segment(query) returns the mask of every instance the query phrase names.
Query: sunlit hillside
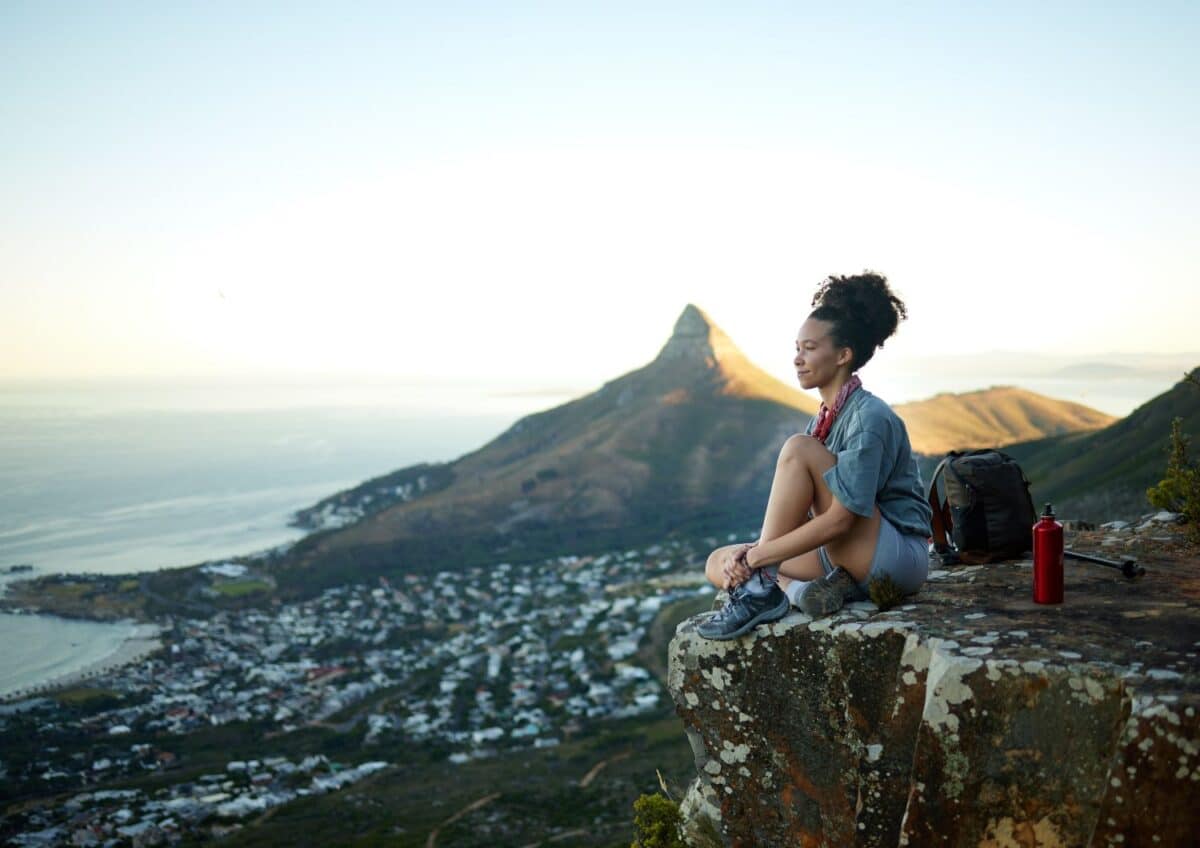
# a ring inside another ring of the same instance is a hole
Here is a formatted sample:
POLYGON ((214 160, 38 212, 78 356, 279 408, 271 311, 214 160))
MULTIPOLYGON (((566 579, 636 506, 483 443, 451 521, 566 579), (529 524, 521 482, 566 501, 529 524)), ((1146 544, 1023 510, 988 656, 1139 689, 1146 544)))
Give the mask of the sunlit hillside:
POLYGON ((1098 430, 1117 421, 1115 417, 1079 404, 1047 397, 1013 386, 999 386, 974 392, 958 394, 940 394, 930 399, 896 405, 894 409, 906 423, 914 450, 926 454, 941 454, 951 450, 1001 446, 1060 434, 1098 430))

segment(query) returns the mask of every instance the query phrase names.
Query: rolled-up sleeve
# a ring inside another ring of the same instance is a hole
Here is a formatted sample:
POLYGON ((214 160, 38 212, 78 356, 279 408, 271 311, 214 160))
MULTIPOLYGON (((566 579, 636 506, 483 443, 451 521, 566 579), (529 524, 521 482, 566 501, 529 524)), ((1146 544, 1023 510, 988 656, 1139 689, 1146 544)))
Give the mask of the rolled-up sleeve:
POLYGON ((862 430, 850 437, 845 448, 836 454, 837 463, 823 474, 823 478, 836 499, 851 512, 861 516, 870 517, 873 513, 880 481, 884 454, 884 444, 879 436, 867 430, 862 430))

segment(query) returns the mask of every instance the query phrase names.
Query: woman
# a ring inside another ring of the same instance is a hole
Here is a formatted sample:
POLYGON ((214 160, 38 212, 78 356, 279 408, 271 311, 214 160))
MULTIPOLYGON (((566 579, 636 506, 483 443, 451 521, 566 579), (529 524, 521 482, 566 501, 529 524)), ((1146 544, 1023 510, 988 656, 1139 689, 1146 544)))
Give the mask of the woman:
POLYGON ((731 590, 725 608, 696 628, 701 635, 716 639, 733 639, 756 625, 783 617, 793 603, 812 617, 833 613, 848 600, 865 600, 870 581, 887 576, 904 595, 916 592, 927 578, 931 512, 904 424, 886 403, 863 388, 857 374, 908 314, 883 275, 865 271, 862 275, 826 278, 812 300, 815 308, 799 330, 794 363, 801 388, 818 390, 823 404, 805 432, 788 438, 779 455, 760 537, 756 542, 724 546, 711 553, 705 575, 716 587, 731 590))

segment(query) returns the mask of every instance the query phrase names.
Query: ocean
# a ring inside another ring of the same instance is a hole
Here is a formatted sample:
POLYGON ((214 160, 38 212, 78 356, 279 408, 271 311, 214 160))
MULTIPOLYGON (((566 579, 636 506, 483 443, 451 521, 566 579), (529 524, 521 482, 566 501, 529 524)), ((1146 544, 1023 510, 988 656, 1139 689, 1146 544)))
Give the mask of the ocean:
POLYGON ((522 415, 566 400, 557 396, 502 394, 479 388, 471 414, 438 408, 434 390, 398 394, 395 387, 381 387, 372 405, 365 386, 355 393, 306 392, 303 387, 225 394, 215 385, 210 391, 158 388, 58 391, 0 390, 0 572, 13 565, 32 565, 37 573, 121 573, 185 566, 225 556, 255 552, 300 538, 304 533, 286 525, 292 513, 350 485, 417 462, 452 460, 498 435, 522 415))

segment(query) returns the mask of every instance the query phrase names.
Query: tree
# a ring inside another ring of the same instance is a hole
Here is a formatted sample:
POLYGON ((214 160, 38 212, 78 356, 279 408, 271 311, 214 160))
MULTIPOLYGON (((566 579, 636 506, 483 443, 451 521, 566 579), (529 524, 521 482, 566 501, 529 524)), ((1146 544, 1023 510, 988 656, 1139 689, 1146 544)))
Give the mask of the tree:
MULTIPOLYGON (((1183 418, 1175 417, 1172 422, 1169 449, 1169 457, 1165 476, 1157 485, 1147 490, 1147 497, 1152 506, 1183 514, 1189 526, 1189 536, 1192 541, 1200 543, 1200 469, 1189 457, 1189 438, 1183 431, 1183 418)), ((1200 389, 1200 379, 1194 374, 1186 374, 1184 379, 1200 389)))

